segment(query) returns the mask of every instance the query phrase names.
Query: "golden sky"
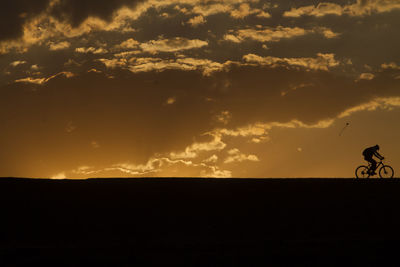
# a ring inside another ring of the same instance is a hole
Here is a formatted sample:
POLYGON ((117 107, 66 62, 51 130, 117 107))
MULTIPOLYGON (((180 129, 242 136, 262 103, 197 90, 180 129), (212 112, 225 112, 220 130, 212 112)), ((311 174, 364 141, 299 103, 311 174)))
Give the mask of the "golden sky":
POLYGON ((355 167, 362 163, 361 151, 366 147, 379 144, 383 155, 396 171, 400 165, 399 133, 400 101, 400 0, 334 0, 330 1, 300 0, 289 1, 235 0, 13 0, 0 10, 0 124, 0 176, 70 178, 107 177, 338 177, 353 177, 355 167))

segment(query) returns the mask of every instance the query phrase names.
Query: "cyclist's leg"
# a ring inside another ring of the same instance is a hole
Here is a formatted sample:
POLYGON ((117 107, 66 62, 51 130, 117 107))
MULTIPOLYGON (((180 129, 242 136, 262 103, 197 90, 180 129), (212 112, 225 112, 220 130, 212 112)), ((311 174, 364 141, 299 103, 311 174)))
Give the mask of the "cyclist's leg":
POLYGON ((373 156, 369 157, 365 157, 363 158, 371 164, 371 168, 370 169, 371 173, 375 173, 377 163, 372 157, 373 156))
POLYGON ((377 163, 373 158, 372 161, 372 167, 371 167, 374 174, 377 167, 377 163))

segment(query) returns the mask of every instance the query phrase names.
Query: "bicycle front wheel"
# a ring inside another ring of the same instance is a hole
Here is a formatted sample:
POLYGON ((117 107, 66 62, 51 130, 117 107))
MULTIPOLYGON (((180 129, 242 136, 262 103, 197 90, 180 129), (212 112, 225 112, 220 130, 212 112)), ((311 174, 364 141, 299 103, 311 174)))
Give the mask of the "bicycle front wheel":
POLYGON ((362 166, 357 167, 355 171, 356 178, 369 178, 370 176, 369 172, 368 171, 368 167, 364 165, 360 165, 362 166))
POLYGON ((394 171, 392 167, 388 165, 384 165, 380 168, 379 172, 379 176, 382 178, 393 178, 394 174, 394 171))

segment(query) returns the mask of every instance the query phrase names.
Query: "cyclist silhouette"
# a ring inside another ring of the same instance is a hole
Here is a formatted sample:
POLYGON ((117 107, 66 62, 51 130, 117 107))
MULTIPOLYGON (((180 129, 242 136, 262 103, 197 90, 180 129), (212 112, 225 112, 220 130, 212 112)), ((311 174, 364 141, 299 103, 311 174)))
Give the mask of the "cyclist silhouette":
POLYGON ((376 146, 366 148, 363 152, 364 159, 370 163, 371 163, 371 175, 375 175, 376 174, 375 172, 377 164, 377 163, 373 158, 373 156, 377 157, 378 159, 383 160, 384 158, 383 156, 378 153, 379 147, 380 149, 379 145, 374 145, 376 146))

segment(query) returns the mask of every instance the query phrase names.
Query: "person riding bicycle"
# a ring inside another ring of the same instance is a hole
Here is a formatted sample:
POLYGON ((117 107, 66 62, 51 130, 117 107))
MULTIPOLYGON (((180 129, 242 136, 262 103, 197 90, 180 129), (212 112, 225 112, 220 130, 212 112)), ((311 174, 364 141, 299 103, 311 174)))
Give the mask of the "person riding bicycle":
POLYGON ((380 149, 379 145, 374 145, 376 146, 366 148, 363 152, 364 159, 370 163, 371 163, 371 169, 370 167, 371 175, 375 175, 376 174, 375 170, 376 170, 377 163, 373 158, 373 156, 377 157, 378 159, 383 160, 384 158, 383 156, 378 153, 379 147, 380 149))

